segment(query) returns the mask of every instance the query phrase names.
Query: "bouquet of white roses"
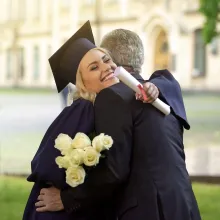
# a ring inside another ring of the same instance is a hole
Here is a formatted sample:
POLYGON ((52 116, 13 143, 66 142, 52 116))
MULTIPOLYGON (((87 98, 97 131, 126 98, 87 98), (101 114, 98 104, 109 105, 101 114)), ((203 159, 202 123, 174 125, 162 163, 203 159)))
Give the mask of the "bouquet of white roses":
POLYGON ((83 183, 86 175, 85 169, 82 167, 85 166, 91 167, 97 165, 101 156, 101 152, 105 150, 109 150, 113 145, 113 141, 111 137, 102 133, 94 138, 91 142, 90 138, 85 134, 80 132, 75 135, 74 139, 65 134, 61 134, 56 138, 55 143, 55 147, 60 151, 63 156, 58 156, 55 160, 59 168, 66 168, 66 183, 71 186, 75 187, 83 183))

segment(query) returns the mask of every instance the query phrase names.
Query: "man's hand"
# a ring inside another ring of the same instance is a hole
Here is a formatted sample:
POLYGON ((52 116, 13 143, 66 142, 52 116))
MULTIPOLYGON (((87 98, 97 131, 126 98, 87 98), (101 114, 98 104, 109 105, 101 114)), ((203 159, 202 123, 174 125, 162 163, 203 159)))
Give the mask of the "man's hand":
POLYGON ((41 189, 40 194, 38 197, 38 199, 39 201, 35 203, 37 213, 38 212, 55 211, 59 211, 64 209, 63 203, 62 203, 60 195, 60 190, 54 187, 49 187, 51 188, 45 188, 41 189))
POLYGON ((155 101, 158 97, 159 95, 159 91, 157 87, 152 83, 151 82, 147 82, 143 84, 143 88, 146 94, 147 98, 147 100, 144 100, 142 95, 136 94, 137 101, 138 100, 140 100, 146 103, 151 103, 155 101))

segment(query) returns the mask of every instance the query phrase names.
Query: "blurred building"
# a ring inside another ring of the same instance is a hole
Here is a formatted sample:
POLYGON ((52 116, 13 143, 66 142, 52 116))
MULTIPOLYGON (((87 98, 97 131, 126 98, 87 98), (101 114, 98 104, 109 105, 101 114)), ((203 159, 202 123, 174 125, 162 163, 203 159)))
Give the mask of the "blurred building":
POLYGON ((143 75, 146 79, 155 69, 169 68, 174 75, 179 81, 183 88, 204 89, 216 89, 220 88, 220 81, 218 77, 220 72, 220 53, 219 49, 220 43, 220 39, 216 39, 209 45, 205 47, 202 39, 201 28, 204 21, 203 17, 198 12, 199 4, 199 0, 85 0, 1 0, 0 17, 0 86, 43 87, 54 87, 53 77, 48 63, 48 59, 85 21, 90 20, 93 28, 97 44, 99 44, 103 35, 116 28, 123 28, 132 30, 139 34, 144 42, 145 50, 145 62, 143 70, 143 75))

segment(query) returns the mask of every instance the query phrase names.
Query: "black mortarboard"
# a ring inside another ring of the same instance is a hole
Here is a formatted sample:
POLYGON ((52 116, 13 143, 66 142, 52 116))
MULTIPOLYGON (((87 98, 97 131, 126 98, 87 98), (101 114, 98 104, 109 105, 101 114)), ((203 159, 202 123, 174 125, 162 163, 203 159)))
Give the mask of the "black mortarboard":
POLYGON ((49 59, 49 61, 54 77, 58 92, 62 91, 70 82, 74 84, 75 84, 76 80, 76 74, 78 67, 79 64, 84 55, 91 49, 96 47, 95 44, 93 35, 90 23, 88 20, 77 32, 52 55, 49 59))

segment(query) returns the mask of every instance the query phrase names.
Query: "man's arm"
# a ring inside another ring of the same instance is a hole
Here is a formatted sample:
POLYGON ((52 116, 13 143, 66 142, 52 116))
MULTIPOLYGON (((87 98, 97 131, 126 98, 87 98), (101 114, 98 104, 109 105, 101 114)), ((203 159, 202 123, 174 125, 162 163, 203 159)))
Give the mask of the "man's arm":
POLYGON ((113 192, 126 181, 127 178, 130 171, 130 158, 132 146, 132 119, 129 107, 125 103, 122 98, 109 88, 102 91, 97 97, 95 103, 95 122, 97 134, 102 133, 109 135, 113 138, 114 144, 106 154, 105 158, 101 160, 99 164, 89 173, 88 177, 83 184, 75 188, 71 188, 61 191, 61 197, 65 210, 70 212, 72 211, 83 210, 87 208, 92 207, 111 197, 113 192))
POLYGON ((171 101, 172 98, 176 97, 176 93, 178 93, 178 98, 182 98, 182 94, 178 92, 181 92, 179 83, 178 82, 168 70, 157 70, 150 76, 149 81, 150 82, 154 84, 158 88, 160 92, 160 96, 162 96, 167 102, 171 101))
POLYGON ((179 117, 181 120, 185 128, 189 130, 190 126, 187 120, 187 118, 184 104, 182 94, 181 88, 178 82, 169 71, 165 69, 166 70, 159 70, 154 72, 151 76, 149 80, 149 82, 153 83, 159 90, 160 92, 159 97, 161 100, 166 102, 172 109, 175 115, 179 117))

